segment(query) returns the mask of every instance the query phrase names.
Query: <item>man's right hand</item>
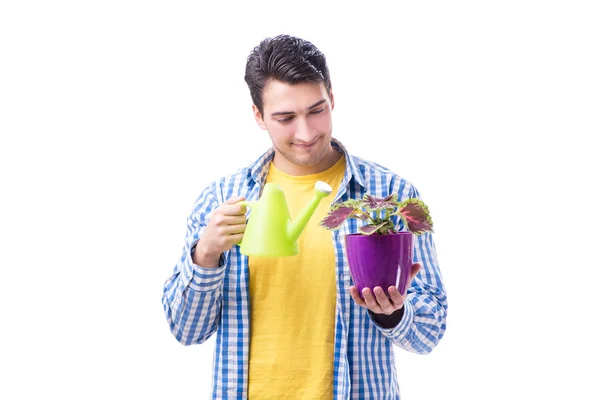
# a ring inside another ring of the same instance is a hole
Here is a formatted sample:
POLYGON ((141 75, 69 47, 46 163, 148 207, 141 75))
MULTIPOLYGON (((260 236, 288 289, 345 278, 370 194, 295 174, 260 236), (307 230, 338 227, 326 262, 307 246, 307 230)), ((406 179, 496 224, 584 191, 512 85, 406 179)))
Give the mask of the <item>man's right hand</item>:
POLYGON ((199 240, 193 255, 193 262, 200 266, 208 268, 217 268, 219 265, 219 260, 222 253, 231 249, 234 245, 242 240, 246 225, 246 207, 238 202, 244 201, 244 198, 235 196, 230 198, 223 204, 213 211, 206 228, 199 240))

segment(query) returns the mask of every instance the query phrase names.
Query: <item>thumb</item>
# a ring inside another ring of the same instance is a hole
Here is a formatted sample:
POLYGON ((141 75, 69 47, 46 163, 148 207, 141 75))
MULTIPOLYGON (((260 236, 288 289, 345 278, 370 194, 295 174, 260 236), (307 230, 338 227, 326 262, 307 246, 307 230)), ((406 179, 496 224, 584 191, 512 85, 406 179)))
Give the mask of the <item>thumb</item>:
POLYGON ((417 275, 421 268, 421 264, 419 263, 415 263, 412 265, 411 272, 411 281, 413 280, 416 275, 417 275))

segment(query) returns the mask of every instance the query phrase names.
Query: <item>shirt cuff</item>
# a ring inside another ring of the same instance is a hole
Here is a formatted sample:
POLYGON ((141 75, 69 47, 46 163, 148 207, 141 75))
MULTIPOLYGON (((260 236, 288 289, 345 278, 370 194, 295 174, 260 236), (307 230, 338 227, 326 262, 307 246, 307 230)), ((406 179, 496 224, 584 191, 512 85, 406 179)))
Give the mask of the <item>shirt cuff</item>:
POLYGON ((410 332, 410 328, 413 322, 414 316, 414 311, 412 303, 409 301, 405 301, 403 306, 404 310, 404 313, 398 325, 392 328, 383 328, 377 324, 373 321, 380 331, 387 337, 393 341, 400 341, 410 332))
POLYGON ((215 268, 205 268, 194 263, 192 259, 192 254, 195 249, 195 244, 187 255, 183 265, 184 281, 185 285, 192 290, 200 292, 207 292, 216 290, 222 284, 225 273, 228 255, 228 253, 222 253, 219 260, 219 267, 215 268))

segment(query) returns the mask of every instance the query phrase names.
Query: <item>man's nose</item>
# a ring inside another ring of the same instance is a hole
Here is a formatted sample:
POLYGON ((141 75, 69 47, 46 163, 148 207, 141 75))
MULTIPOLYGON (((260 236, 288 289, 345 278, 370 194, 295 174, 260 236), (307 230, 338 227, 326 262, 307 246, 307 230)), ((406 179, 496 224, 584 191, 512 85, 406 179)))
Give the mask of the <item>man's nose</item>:
POLYGON ((306 143, 311 143, 314 139, 316 135, 316 130, 311 127, 308 122, 306 118, 298 118, 296 133, 296 139, 300 140, 306 143))

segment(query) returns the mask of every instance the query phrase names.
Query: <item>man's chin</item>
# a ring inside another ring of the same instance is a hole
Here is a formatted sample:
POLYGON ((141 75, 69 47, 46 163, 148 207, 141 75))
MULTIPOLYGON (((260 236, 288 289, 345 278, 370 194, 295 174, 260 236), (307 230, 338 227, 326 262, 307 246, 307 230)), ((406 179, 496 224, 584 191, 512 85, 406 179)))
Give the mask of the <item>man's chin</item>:
POLYGON ((289 161, 295 165, 305 167, 311 167, 319 163, 320 160, 307 159, 295 157, 293 158, 288 158, 289 161))
POLYGON ((297 154, 293 154, 293 159, 297 160, 297 164, 308 166, 313 166, 317 164, 323 160, 327 155, 327 149, 312 149, 309 154, 301 154, 303 153, 297 154))

